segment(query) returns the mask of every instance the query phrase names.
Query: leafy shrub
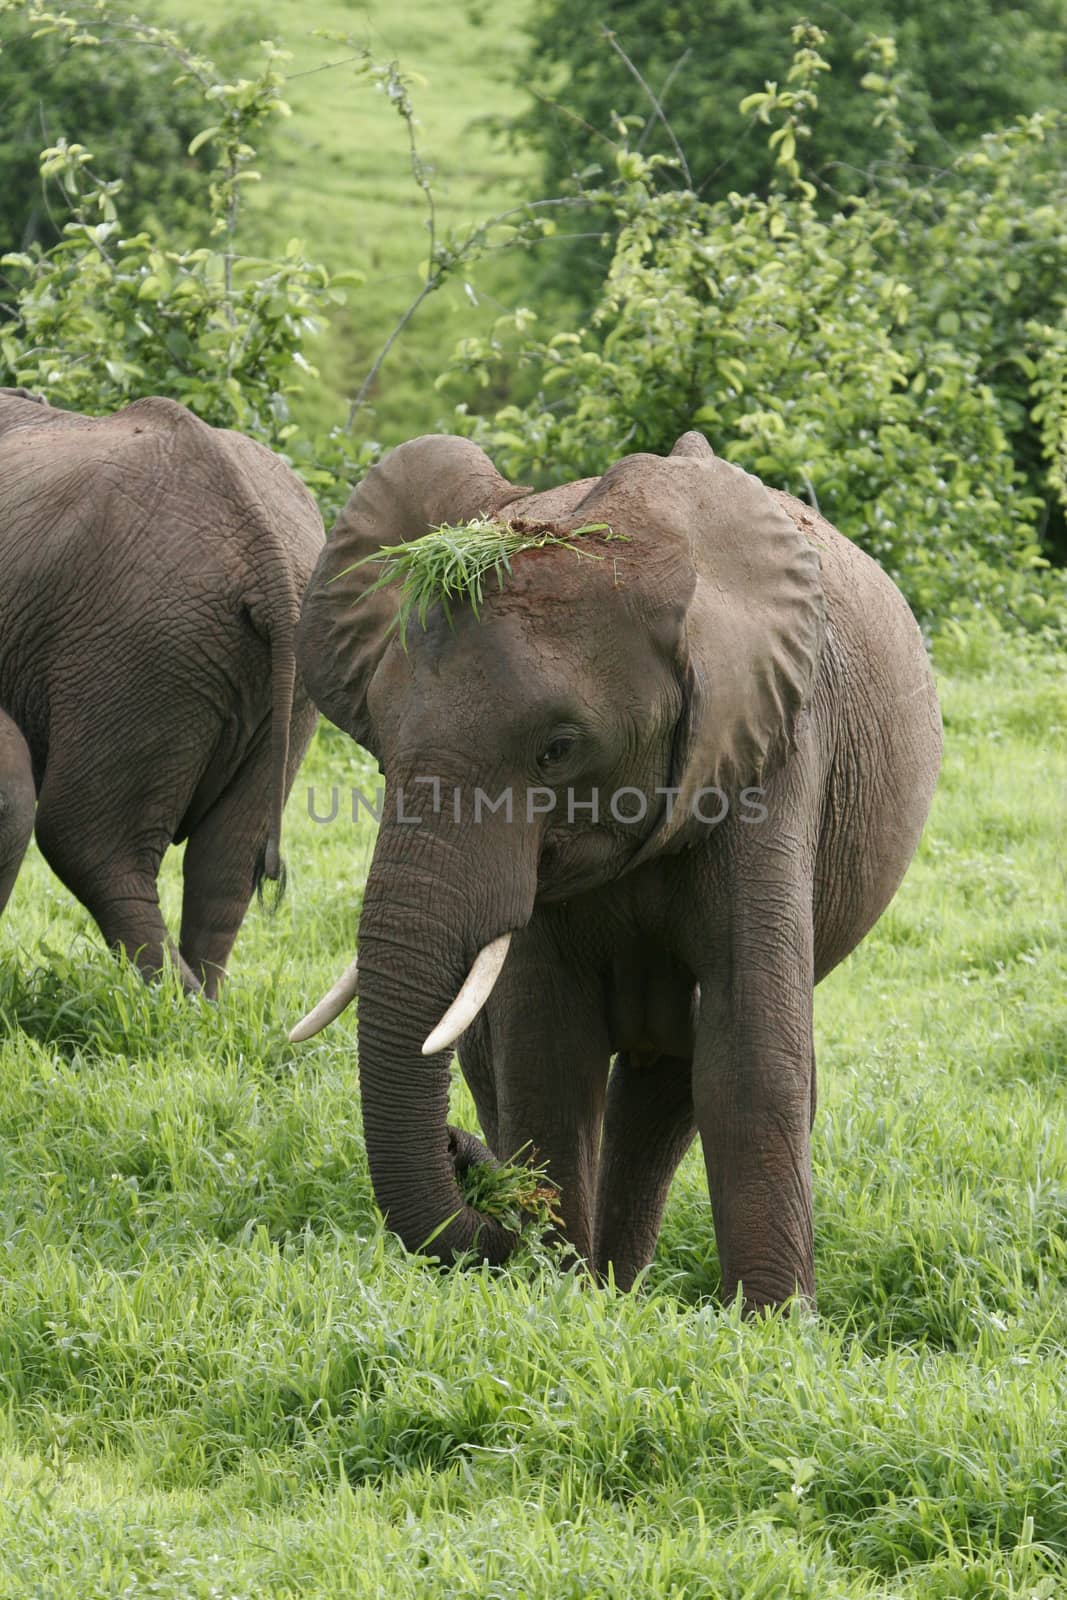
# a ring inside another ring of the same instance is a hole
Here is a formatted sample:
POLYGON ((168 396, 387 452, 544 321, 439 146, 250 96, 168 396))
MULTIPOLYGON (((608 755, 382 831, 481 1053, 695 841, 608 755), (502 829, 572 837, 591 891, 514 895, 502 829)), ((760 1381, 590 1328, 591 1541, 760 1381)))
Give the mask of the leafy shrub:
MULTIPOLYGON (((669 159, 623 149, 616 159, 624 189, 612 202, 618 232, 611 266, 587 327, 539 340, 531 337, 529 312, 501 323, 492 339, 462 344, 453 371, 486 383, 498 361, 526 363, 540 386, 534 401, 480 416, 461 405, 458 426, 488 448, 512 476, 547 480, 596 473, 627 450, 666 451, 682 431, 701 428, 719 452, 816 505, 886 566, 925 619, 976 602, 1036 624, 1048 617, 1037 531, 1050 490, 1062 494, 1066 338, 1059 335, 1067 276, 1067 247, 1053 199, 1065 185, 1048 160, 1047 142, 1063 137, 1059 118, 1041 115, 985 140, 938 180, 906 186, 896 181, 821 216, 798 162, 824 64, 819 30, 799 26, 790 89, 751 97, 748 106, 771 123, 778 178, 768 197, 732 194, 714 204, 656 184, 669 159), (1041 300, 1057 322, 1034 322, 1041 300)), ((888 78, 875 84, 891 140, 903 140, 888 78)))
MULTIPOLYGON (((831 0, 713 0, 599 0, 577 8, 567 0, 534 0, 527 29, 530 44, 518 71, 519 88, 533 91, 534 105, 503 125, 511 138, 531 145, 541 155, 544 192, 558 193, 576 173, 585 185, 595 164, 611 170, 617 118, 627 120, 633 146, 645 154, 674 154, 676 141, 688 161, 684 183, 709 200, 733 191, 766 195, 774 177, 774 158, 759 134, 756 119, 739 125, 734 111, 740 96, 766 78, 783 82, 790 64, 789 27, 802 12, 826 30, 829 73, 823 92, 825 113, 808 133, 805 170, 826 182, 829 209, 836 194, 865 191, 886 154, 862 83, 869 66, 862 58, 868 34, 894 34, 899 51, 899 103, 914 146, 914 159, 925 168, 941 168, 959 146, 1016 117, 1051 105, 1067 109, 1065 45, 1067 10, 1063 0, 1034 0, 1024 10, 1000 0, 945 0, 925 6, 910 0, 855 0, 843 9, 831 0), (657 114, 644 85, 659 99, 664 115, 657 114)), ((605 264, 587 244, 567 257, 567 284, 590 296, 605 264)))
MULTIPOLYGON (((38 158, 42 147, 79 141, 93 150, 102 170, 123 183, 123 218, 130 233, 151 223, 195 233, 202 225, 208 164, 204 154, 189 155, 188 146, 204 123, 203 95, 194 81, 175 85, 173 63, 164 52, 143 50, 134 54, 105 41, 98 46, 72 45, 62 32, 42 34, 40 21, 19 8, 0 13, 0 249, 26 249, 32 244, 52 245, 61 238, 66 209, 53 209, 41 183, 38 158)), ((204 47, 226 70, 263 32, 254 13, 238 13, 205 41, 204 47)), ((127 19, 121 8, 111 5, 110 27, 127 19)))
MULTIPOLYGON (((238 428, 283 451, 322 498, 327 517, 347 497, 349 481, 377 451, 373 444, 358 453, 341 427, 322 440, 300 438, 289 409, 305 378, 318 376, 302 351, 326 308, 345 299, 341 285, 359 275, 333 274, 304 256, 301 241, 293 239, 281 256, 248 255, 241 247, 241 190, 257 177, 252 137, 289 108, 282 97, 284 53, 265 40, 257 75, 227 81, 210 59, 192 50, 175 33, 132 19, 120 45, 134 62, 148 49, 169 61, 171 72, 196 85, 200 103, 199 127, 189 144, 194 155, 203 151, 211 163, 197 231, 208 241, 192 248, 175 244, 154 225, 128 234, 119 221, 126 197, 122 181, 97 178, 90 150, 63 140, 41 155, 41 178, 57 187, 57 207, 70 211, 59 242, 46 249, 39 244, 0 256, 8 287, 0 329, 0 383, 37 389, 54 405, 98 415, 152 393, 181 401, 212 425, 238 428)), ((39 0, 7 0, 6 8, 53 27, 73 45, 87 37, 83 12, 44 13, 39 0)))
POLYGON ((1064 477, 1064 396, 1067 325, 1067 240, 1062 222, 1067 209, 1067 121, 1062 114, 1044 113, 1020 120, 1014 127, 987 135, 934 180, 917 184, 898 171, 884 181, 881 209, 894 231, 880 248, 887 262, 911 290, 907 329, 910 359, 918 372, 931 341, 946 341, 973 354, 979 379, 991 388, 1027 494, 1038 501, 1036 527, 1046 547, 1061 561, 1067 556, 1064 515, 1067 499, 1064 477))
MULTIPOLYGON (((418 291, 386 339, 343 419, 315 438, 298 429, 290 403, 318 373, 305 356, 306 340, 320 329, 324 314, 346 298, 342 285, 362 281, 359 273, 333 272, 306 258, 301 240, 291 239, 282 253, 250 254, 243 187, 257 179, 256 152, 275 116, 290 114, 283 96, 286 53, 263 40, 261 65, 230 77, 173 31, 100 0, 77 0, 60 10, 49 10, 46 0, 0 0, 0 25, 89 60, 103 47, 119 78, 135 76, 143 62, 164 63, 163 81, 172 80, 199 108, 187 155, 206 164, 197 211, 177 229, 165 229, 154 215, 140 228, 123 179, 98 176, 98 161, 86 145, 60 137, 41 157, 41 175, 54 196, 50 212, 66 218, 58 241, 0 255, 0 382, 37 388, 55 405, 95 414, 149 394, 163 394, 186 404, 209 423, 243 429, 284 453, 316 494, 328 522, 381 449, 373 438, 357 443, 352 432, 388 354, 424 301, 455 274, 486 253, 521 246, 550 230, 551 204, 517 204, 498 216, 452 231, 439 228, 429 168, 419 150, 408 78, 396 62, 381 64, 347 35, 355 76, 375 85, 406 130, 413 182, 422 194, 431 240, 418 291)), ((252 233, 253 250, 263 232, 261 214, 252 233)))
POLYGON ((74 219, 65 226, 63 241, 50 250, 10 253, 1 259, 16 288, 10 326, 0 329, 0 369, 6 380, 42 390, 54 405, 91 412, 106 411, 146 394, 165 394, 188 405, 213 426, 238 426, 273 443, 284 443, 294 429, 288 418, 287 398, 294 388, 292 367, 313 372, 301 353, 307 320, 335 294, 325 269, 304 259, 299 240, 278 260, 240 256, 223 248, 170 249, 146 230, 123 237, 116 213, 113 185, 93 183, 88 152, 74 144, 44 152, 45 176, 61 177, 75 200, 74 219))

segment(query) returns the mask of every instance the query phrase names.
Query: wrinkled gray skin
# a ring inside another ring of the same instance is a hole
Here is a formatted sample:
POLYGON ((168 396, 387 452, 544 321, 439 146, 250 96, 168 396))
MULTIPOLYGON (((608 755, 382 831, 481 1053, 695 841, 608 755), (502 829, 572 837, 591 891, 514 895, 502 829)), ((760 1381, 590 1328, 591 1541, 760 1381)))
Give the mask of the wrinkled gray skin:
POLYGON ((19 730, 4 713, 0 711, 0 909, 5 904, 12 888, 23 856, 33 830, 35 795, 30 754, 19 730))
POLYGON ((505 1259, 515 1240, 463 1201, 455 1170, 487 1155, 475 1138, 446 1127, 449 1051, 424 1060, 419 1047, 454 997, 480 947, 515 929, 500 981, 457 1047, 491 1153, 506 1159, 529 1142, 560 1188, 566 1236, 596 1271, 627 1287, 652 1256, 670 1179, 696 1132, 701 1135, 726 1296, 741 1288, 750 1310, 814 1294, 809 1132, 815 1107, 812 987, 853 949, 889 902, 915 849, 934 788, 941 750, 940 716, 923 644, 904 600, 878 567, 809 508, 716 458, 700 435, 686 434, 669 458, 631 455, 601 477, 533 496, 505 482, 473 443, 439 436, 398 447, 358 488, 321 557, 306 597, 297 641, 301 670, 320 709, 378 756, 386 778, 385 812, 366 889, 359 940, 359 1052, 365 1134, 376 1199, 407 1246, 505 1259), (490 581, 480 618, 460 609, 452 632, 437 608, 407 626, 407 654, 390 628, 396 592, 366 593, 381 567, 345 568, 381 547, 480 512, 568 529, 603 521, 626 540, 580 536, 586 559, 558 547, 520 555, 501 593, 490 581), (647 820, 635 827, 566 810, 566 788, 607 797, 624 785, 653 796, 647 820), (687 801, 711 784, 724 788, 734 805, 717 828, 694 823, 687 801), (510 784, 517 793, 516 819, 470 817, 475 787, 494 797, 510 784), (523 823, 525 786, 548 785, 560 798, 555 814, 523 823), (764 823, 743 822, 740 789, 763 786, 764 823), (445 805, 433 815, 426 775, 441 777, 445 805), (464 821, 452 820, 451 786, 462 787, 464 821), (396 820, 399 789, 420 826, 396 820), (680 791, 670 820, 656 786, 680 791))
POLYGON ((321 519, 305 488, 274 454, 241 435, 209 427, 173 401, 151 397, 101 420, 53 409, 24 391, 0 390, 0 913, 6 903, 30 832, 36 793, 36 839, 53 870, 91 912, 105 937, 152 975, 170 952, 188 989, 215 994, 259 872, 278 877, 281 810, 316 717, 296 674, 293 638, 302 592, 323 543, 321 519), (180 950, 172 947, 159 908, 156 877, 164 850, 186 838, 180 950))

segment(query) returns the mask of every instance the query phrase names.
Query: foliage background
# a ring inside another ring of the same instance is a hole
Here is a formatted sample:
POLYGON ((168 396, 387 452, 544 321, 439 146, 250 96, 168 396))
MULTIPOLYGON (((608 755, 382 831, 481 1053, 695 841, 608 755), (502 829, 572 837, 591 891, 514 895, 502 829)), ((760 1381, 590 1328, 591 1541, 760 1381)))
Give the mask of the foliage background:
POLYGON ((865 40, 871 35, 894 36, 901 74, 900 113, 913 139, 916 164, 936 168, 987 130, 1034 111, 1067 105, 1067 10, 1061 0, 1038 0, 1024 9, 1000 0, 941 0, 934 6, 903 0, 853 0, 846 10, 817 0, 801 13, 789 5, 733 0, 729 4, 699 5, 687 0, 614 0, 578 10, 560 0, 534 0, 524 29, 529 41, 520 76, 537 92, 536 104, 507 126, 542 154, 549 189, 603 154, 614 116, 635 118, 644 154, 673 154, 674 144, 630 66, 603 42, 601 27, 610 30, 659 100, 688 161, 695 189, 706 198, 729 191, 766 193, 774 179, 773 162, 754 120, 736 120, 737 89, 760 89, 765 79, 784 81, 791 62, 790 29, 802 13, 827 33, 826 58, 832 70, 824 85, 823 114, 811 134, 805 165, 834 190, 865 189, 886 152, 860 90, 865 40))
POLYGON ((622 450, 666 451, 687 428, 703 429, 720 452, 820 508, 889 569, 922 619, 931 624, 976 605, 1030 627, 1062 626, 1062 581, 1044 577, 1048 557, 1063 556, 1067 415, 1063 408, 1063 333, 1067 303, 1064 124, 1057 112, 1040 112, 984 136, 932 180, 911 171, 911 130, 902 119, 895 52, 884 38, 869 43, 869 118, 880 123, 887 161, 865 195, 822 209, 803 161, 807 134, 823 115, 824 34, 812 26, 794 28, 795 57, 785 85, 750 95, 741 105, 769 124, 774 173, 767 196, 731 194, 712 204, 661 184, 662 173, 678 177, 678 159, 617 149, 612 260, 588 320, 581 329, 537 337, 528 313, 502 319, 491 337, 465 340, 452 370, 489 388, 494 370, 524 365, 537 381, 529 402, 495 409, 470 388, 456 424, 484 444, 514 478, 582 476, 603 471, 622 450))
MULTIPOLYGON (((9 325, 0 342, 10 381, 39 386, 61 404, 104 410, 140 393, 169 392, 212 421, 244 427, 287 452, 332 515, 380 448, 378 396, 393 386, 381 376, 428 309, 456 291, 470 315, 457 359, 436 379, 462 398, 450 425, 479 437, 513 474, 539 481, 600 471, 625 448, 664 450, 688 427, 704 428, 718 449, 825 510, 889 568, 926 624, 981 606, 1022 626, 1060 628, 1062 583, 1044 578, 1045 556, 1063 554, 1067 442, 1063 118, 1049 109, 988 134, 932 175, 914 161, 926 126, 912 104, 912 77, 892 38, 866 35, 847 92, 883 158, 869 160, 862 195, 820 193, 810 155, 828 125, 829 39, 814 23, 795 28, 785 77, 745 97, 739 115, 759 124, 768 172, 763 192, 704 201, 685 186, 686 158, 661 102, 643 85, 652 116, 674 154, 643 153, 644 135, 615 120, 613 181, 577 195, 507 202, 495 218, 449 225, 416 110, 416 78, 347 34, 320 41, 327 58, 302 69, 271 46, 253 76, 234 78, 153 28, 131 29, 112 8, 88 7, 104 42, 88 59, 146 56, 184 66, 182 97, 200 88, 206 114, 224 117, 195 134, 189 150, 213 157, 204 212, 210 242, 192 250, 179 213, 136 234, 125 224, 126 196, 81 146, 55 145, 43 171, 62 181, 75 214, 59 245, 4 256, 13 278, 9 325), (277 217, 248 199, 271 166, 255 150, 293 113, 286 95, 308 79, 341 82, 351 94, 353 80, 384 98, 427 244, 407 304, 346 409, 313 362, 315 337, 356 283, 355 314, 365 303, 363 275, 312 259, 298 236, 281 243, 277 217), (540 259, 597 218, 606 219, 611 263, 583 325, 566 295, 540 296, 541 320, 560 331, 532 338, 529 306, 493 322, 485 314, 524 261, 540 259), (313 425, 314 408, 333 405, 326 429, 313 425)), ((83 12, 76 11, 42 46, 79 52, 83 12)), ((644 80, 637 65, 589 19, 602 56, 644 80)), ((41 6, 15 0, 1 8, 13 24, 41 6)), ((417 408, 424 417, 437 389, 427 384, 417 408)), ((1038 18, 1018 49, 1040 37, 1038 18)))
MULTIPOLYGON (((739 96, 772 80, 784 82, 791 60, 790 27, 803 14, 827 32, 825 55, 832 70, 821 87, 822 114, 809 133, 804 162, 831 209, 840 193, 865 192, 887 153, 863 92, 865 42, 870 35, 893 35, 899 51, 899 106, 913 144, 912 158, 917 176, 940 170, 985 131, 1037 110, 1067 107, 1067 7, 1062 0, 1037 0, 1024 9, 1006 0, 936 0, 852 0, 846 9, 823 0, 802 7, 766 0, 599 0, 580 8, 561 0, 534 0, 525 23, 527 42, 518 78, 535 100, 497 124, 541 159, 543 185, 551 193, 594 163, 611 168, 615 117, 630 122, 633 142, 644 154, 685 152, 693 187, 701 197, 769 192, 775 165, 755 117, 737 118, 739 96), (658 98, 665 116, 655 114, 647 89, 658 98), (605 29, 616 39, 621 51, 605 46, 605 29)), ((581 293, 593 293, 607 262, 588 247, 568 259, 567 269, 581 293)))
MULTIPOLYGON (((173 65, 162 52, 85 48, 72 51, 60 37, 35 37, 12 16, 0 19, 0 237, 4 250, 58 242, 67 215, 60 196, 49 196, 39 171, 39 152, 63 139, 89 146, 106 176, 123 182, 123 223, 132 232, 149 223, 164 223, 196 243, 204 231, 203 204, 207 161, 188 154, 188 146, 205 121, 203 95, 194 85, 176 85, 173 65)), ((212 31, 194 27, 186 33, 191 45, 203 45, 225 70, 236 69, 265 30, 263 17, 250 10, 234 14, 218 26, 216 7, 212 31)), ((151 8, 141 7, 141 15, 154 16, 151 8)))
MULTIPOLYGON (((524 152, 506 149, 471 123, 514 106, 524 0, 498 0, 483 23, 472 23, 461 0, 405 0, 395 7, 338 0, 274 0, 267 31, 291 51, 286 92, 294 116, 271 129, 271 157, 261 184, 247 198, 248 210, 261 226, 253 241, 282 248, 293 236, 303 240, 306 254, 332 271, 353 270, 364 276, 359 295, 330 319, 328 335, 309 340, 308 357, 322 373, 321 384, 308 387, 295 411, 308 430, 327 429, 347 414, 347 406, 389 332, 417 291, 427 250, 426 207, 412 180, 408 140, 383 90, 357 72, 357 60, 322 70, 366 47, 380 64, 395 60, 412 75, 420 152, 431 170, 440 227, 459 232, 535 193, 534 160, 524 152)), ((391 356, 387 379, 375 387, 373 412, 365 417, 360 435, 392 443, 436 426, 442 410, 433 387, 444 354, 470 325, 485 327, 515 298, 518 274, 505 267, 487 281, 488 303, 474 306, 461 274, 427 303, 391 356)), ((218 11, 212 0, 172 0, 168 13, 179 22, 210 29, 218 11)), ((480 301, 485 267, 473 272, 472 291, 480 301)))

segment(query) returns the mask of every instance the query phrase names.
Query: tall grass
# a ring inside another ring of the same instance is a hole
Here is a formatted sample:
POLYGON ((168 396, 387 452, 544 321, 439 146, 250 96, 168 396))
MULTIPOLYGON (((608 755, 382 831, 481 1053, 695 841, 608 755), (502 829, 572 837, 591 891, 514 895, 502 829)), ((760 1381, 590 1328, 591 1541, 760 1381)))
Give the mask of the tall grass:
MULTIPOLYGON (((906 885, 871 937, 817 993, 820 1105, 814 1140, 820 1317, 795 1311, 748 1326, 716 1300, 718 1271, 700 1156, 690 1155, 673 1189, 657 1257, 638 1294, 595 1291, 535 1253, 504 1271, 441 1275, 406 1255, 376 1217, 364 1158, 351 1018, 303 1048, 285 1043, 285 1028, 351 956, 373 831, 347 820, 350 787, 373 788, 365 760, 336 733, 321 732, 286 816, 293 891, 277 917, 251 913, 218 1010, 187 1003, 167 981, 151 990, 105 953, 85 917, 32 856, 0 929, 0 1387, 0 1598, 393 1596, 912 1597, 922 1600, 1067 1594, 1067 963, 1063 935, 1067 693, 1062 661, 964 642, 941 657, 948 755, 930 826, 906 885), (310 784, 321 815, 336 783, 339 819, 320 826, 307 815, 310 784)), ((473 1125, 469 1098, 457 1082, 453 1115, 473 1125)), ((167 905, 174 918, 177 862, 166 863, 167 905)))

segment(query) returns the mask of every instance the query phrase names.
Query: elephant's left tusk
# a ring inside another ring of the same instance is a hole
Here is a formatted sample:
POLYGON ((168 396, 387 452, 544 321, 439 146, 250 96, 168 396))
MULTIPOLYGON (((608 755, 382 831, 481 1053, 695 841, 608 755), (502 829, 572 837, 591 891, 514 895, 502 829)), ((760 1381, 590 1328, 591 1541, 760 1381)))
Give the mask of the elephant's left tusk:
POLYGON ((512 935, 508 932, 494 940, 479 952, 462 987, 453 1003, 422 1046, 422 1055, 432 1055, 453 1044, 474 1020, 488 999, 498 978, 507 955, 512 935))
POLYGON ((357 995, 357 958, 350 965, 319 1003, 289 1031, 288 1039, 292 1043, 301 1042, 315 1035, 335 1019, 351 1002, 357 995))

